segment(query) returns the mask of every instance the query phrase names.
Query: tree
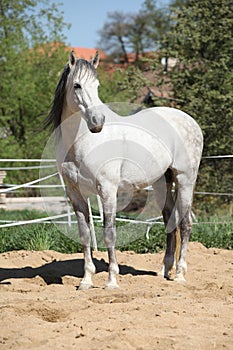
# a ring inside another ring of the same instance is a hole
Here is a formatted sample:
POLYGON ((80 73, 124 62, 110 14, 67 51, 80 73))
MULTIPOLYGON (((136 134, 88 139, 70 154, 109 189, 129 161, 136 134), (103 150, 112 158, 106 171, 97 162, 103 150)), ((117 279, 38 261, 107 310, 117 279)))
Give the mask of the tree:
POLYGON ((55 5, 47 1, 21 0, 3 0, 0 4, 0 50, 1 54, 0 61, 0 73, 1 77, 0 86, 0 139, 1 143, 0 152, 0 158, 12 158, 12 156, 21 158, 40 158, 46 140, 45 133, 40 133, 42 122, 48 112, 49 107, 58 77, 59 73, 64 65, 67 55, 64 50, 63 40, 62 29, 65 25, 61 14, 55 5), (48 28, 45 32, 44 28, 48 28))
POLYGON ((190 0, 186 6, 176 12, 174 19, 176 22, 169 35, 170 55, 174 55, 178 58, 180 63, 173 72, 172 76, 173 82, 173 89, 175 96, 184 100, 183 107, 195 116, 197 120, 201 123, 207 141, 205 145, 205 154, 216 154, 224 150, 228 152, 232 151, 232 139, 229 132, 232 132, 232 85, 233 81, 232 70, 233 66, 232 57, 232 47, 233 41, 232 37, 233 21, 230 5, 231 1, 225 0, 202 0, 202 6, 200 7, 195 0, 190 0), (227 126, 226 135, 222 135, 223 126, 227 126))
MULTIPOLYGON (((169 43, 168 48, 169 55, 176 58, 180 61, 170 75, 173 86, 174 97, 184 101, 179 103, 179 107, 193 116, 199 122, 204 134, 204 155, 233 154, 233 123, 233 112, 232 108, 233 102, 233 77, 232 70, 233 66, 232 55, 233 40, 232 35, 233 28, 232 1, 226 0, 202 0, 201 4, 194 0, 189 0, 172 12, 173 27, 165 40, 169 43)), ((210 168, 209 162, 203 160, 199 183, 206 191, 226 192, 232 190, 232 163, 224 160, 219 168, 219 163, 210 168)))
POLYGON ((154 50, 160 46, 162 36, 168 28, 168 17, 165 9, 159 8, 156 0, 145 0, 139 13, 133 13, 133 14, 116 11, 108 14, 108 20, 99 32, 100 37, 99 44, 100 47, 107 52, 113 55, 123 56, 126 63, 128 63, 128 59, 127 52, 135 52, 135 61, 139 61, 139 56, 147 50, 154 50))
POLYGON ((128 62, 127 49, 127 39, 129 26, 128 25, 129 17, 128 15, 118 11, 108 13, 108 22, 105 23, 103 27, 99 32, 100 37, 99 46, 111 54, 123 54, 125 62, 128 62))
POLYGON ((140 11, 139 15, 143 20, 144 18, 145 28, 142 32, 147 49, 157 50, 157 49, 161 48, 163 36, 167 33, 170 27, 169 8, 160 6, 156 0, 144 0, 141 11, 140 11))

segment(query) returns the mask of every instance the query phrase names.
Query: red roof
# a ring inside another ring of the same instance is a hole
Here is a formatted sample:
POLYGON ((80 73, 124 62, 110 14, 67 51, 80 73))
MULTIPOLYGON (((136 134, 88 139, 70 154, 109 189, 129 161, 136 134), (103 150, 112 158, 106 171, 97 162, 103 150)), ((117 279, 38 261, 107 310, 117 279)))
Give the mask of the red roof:
MULTIPOLYGON (((87 60, 89 60, 95 56, 96 51, 98 51, 100 55, 100 59, 103 60, 105 60, 107 56, 106 55, 102 50, 94 48, 74 47, 65 47, 65 51, 71 52, 69 51, 74 51, 75 55, 77 58, 81 58, 87 60)), ((38 52, 43 54, 45 52, 45 48, 51 52, 55 50, 57 50, 55 49, 64 45, 58 42, 54 42, 52 43, 48 43, 41 45, 40 45, 36 48, 38 52)))
POLYGON ((72 51, 73 50, 77 58, 81 58, 83 59, 90 60, 95 55, 96 51, 98 51, 100 55, 100 59, 102 60, 106 58, 106 54, 101 50, 93 48, 74 47, 73 47, 68 47, 68 50, 72 51))

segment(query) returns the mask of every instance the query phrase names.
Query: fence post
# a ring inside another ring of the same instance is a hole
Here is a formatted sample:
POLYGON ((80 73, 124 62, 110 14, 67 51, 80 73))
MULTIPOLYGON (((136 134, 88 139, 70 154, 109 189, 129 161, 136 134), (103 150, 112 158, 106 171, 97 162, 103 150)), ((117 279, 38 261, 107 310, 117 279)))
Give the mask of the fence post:
MULTIPOLYGON (((6 209, 6 195, 5 193, 1 193, 0 196, 0 209, 6 209)), ((5 180, 6 175, 6 171, 0 171, 0 187, 3 183, 4 178, 5 180)))

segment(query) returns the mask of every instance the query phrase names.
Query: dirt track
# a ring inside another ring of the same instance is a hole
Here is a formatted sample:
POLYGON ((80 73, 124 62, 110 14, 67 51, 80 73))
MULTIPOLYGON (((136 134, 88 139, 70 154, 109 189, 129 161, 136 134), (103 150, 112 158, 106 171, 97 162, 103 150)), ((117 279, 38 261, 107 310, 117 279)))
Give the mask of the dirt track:
POLYGON ((121 288, 115 291, 110 291, 103 289, 107 276, 106 253, 95 252, 95 262, 98 272, 95 277, 95 288, 88 291, 76 291, 82 272, 82 254, 66 255, 52 251, 38 252, 29 252, 23 251, 0 254, 0 291, 1 295, 0 308, 0 349, 85 349, 89 350, 114 349, 151 349, 233 349, 233 252, 215 249, 207 249, 198 243, 190 243, 188 258, 189 268, 186 285, 167 281, 155 274, 160 271, 163 254, 138 255, 130 252, 117 254, 121 272, 118 280, 121 288))

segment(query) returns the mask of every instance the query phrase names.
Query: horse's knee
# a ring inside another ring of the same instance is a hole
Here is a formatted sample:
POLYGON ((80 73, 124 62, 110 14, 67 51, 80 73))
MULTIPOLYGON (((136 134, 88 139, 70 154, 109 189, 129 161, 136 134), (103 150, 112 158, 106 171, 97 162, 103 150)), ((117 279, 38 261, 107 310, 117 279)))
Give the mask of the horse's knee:
POLYGON ((104 240, 107 248, 109 248, 114 247, 116 239, 116 231, 115 216, 112 214, 104 213, 104 240))
POLYGON ((111 248, 115 246, 116 238, 116 228, 114 227, 109 228, 108 226, 108 228, 104 228, 104 238, 105 244, 107 248, 111 248))

